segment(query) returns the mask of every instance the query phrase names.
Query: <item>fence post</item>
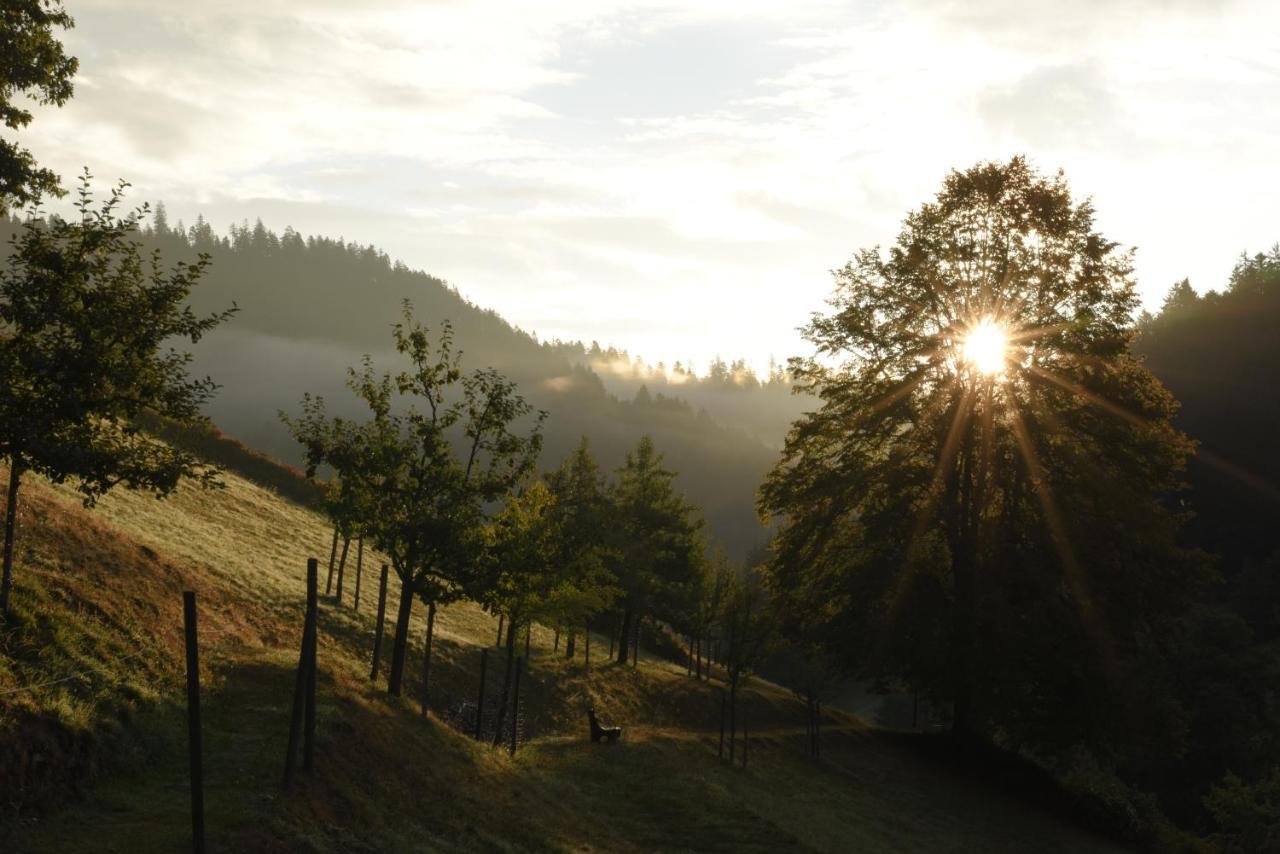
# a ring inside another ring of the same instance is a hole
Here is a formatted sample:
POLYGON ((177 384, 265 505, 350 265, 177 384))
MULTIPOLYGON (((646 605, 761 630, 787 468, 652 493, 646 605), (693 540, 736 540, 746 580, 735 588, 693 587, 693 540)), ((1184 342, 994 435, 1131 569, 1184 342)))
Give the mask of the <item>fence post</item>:
POLYGON ((718 758, 723 759, 723 754, 725 730, 725 724, 727 695, 725 689, 721 687, 721 696, 722 700, 720 712, 720 730, 719 737, 718 758))
POLYGON ((194 591, 185 591, 183 595, 186 648, 190 778, 192 821, 192 850, 197 854, 204 854, 204 821, 199 669, 196 600, 194 591))
POLYGON ((353 607, 357 611, 359 610, 362 575, 363 551, 363 535, 361 535, 358 540, 356 572, 356 576, 353 607))
POLYGON ((376 682, 379 672, 382 642, 385 620, 385 613, 388 573, 388 564, 382 564, 380 577, 379 594, 371 674, 370 679, 376 682))
POLYGON ((518 732, 520 708, 520 688, 521 674, 524 659, 517 657, 514 681, 514 695, 512 725, 510 748, 510 755, 514 757, 517 749, 518 732))
POLYGON ((314 772, 314 758, 316 714, 316 683, 318 632, 318 562, 314 559, 308 559, 307 594, 308 598, 306 619, 304 627, 304 655, 306 663, 306 675, 304 716, 305 720, 303 748, 303 765, 305 773, 310 774, 314 772))
POLYGON ((480 677, 478 698, 476 712, 476 719, 475 736, 476 740, 481 740, 482 736, 483 718, 483 713, 485 693, 487 669, 488 648, 482 648, 481 653, 480 677))
POLYGON ((286 789, 291 785, 298 745, 303 728, 303 720, 309 700, 313 695, 309 689, 309 651, 316 611, 312 609, 312 604, 318 597, 318 561, 310 558, 307 565, 307 605, 305 611, 301 648, 293 702, 290 719, 290 728, 282 786, 286 789))

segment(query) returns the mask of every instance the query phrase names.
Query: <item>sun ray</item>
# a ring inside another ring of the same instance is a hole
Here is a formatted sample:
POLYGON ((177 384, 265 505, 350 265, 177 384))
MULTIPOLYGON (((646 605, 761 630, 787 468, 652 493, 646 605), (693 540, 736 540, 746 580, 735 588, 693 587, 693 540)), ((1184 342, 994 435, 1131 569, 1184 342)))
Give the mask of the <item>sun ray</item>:
POLYGON ((1019 450, 1028 468, 1032 490, 1041 506, 1050 538, 1062 564, 1065 577, 1074 602, 1078 608, 1083 626, 1108 664, 1114 660, 1110 641, 1100 624, 1092 597, 1085 584, 1083 571, 1070 542, 1062 517, 1048 485, 1047 475, 1041 464, 1025 422, 1016 406, 1009 408, 1010 423, 1019 450))

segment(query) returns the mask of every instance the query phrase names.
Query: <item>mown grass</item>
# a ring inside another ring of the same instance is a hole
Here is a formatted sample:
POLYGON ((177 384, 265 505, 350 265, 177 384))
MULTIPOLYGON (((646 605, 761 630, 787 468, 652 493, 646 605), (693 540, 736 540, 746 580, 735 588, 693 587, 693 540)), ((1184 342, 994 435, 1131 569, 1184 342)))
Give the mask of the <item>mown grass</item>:
MULTIPOLYGON (((189 844, 189 821, 181 653, 181 590, 195 588, 200 596, 207 818, 210 850, 356 852, 455 850, 534 851, 1102 851, 1114 848, 988 784, 887 739, 849 715, 831 715, 822 765, 802 757, 802 709, 784 690, 759 682, 742 701, 752 733, 748 767, 730 767, 716 758, 719 687, 691 680, 675 665, 649 658, 636 670, 604 662, 607 640, 594 638, 592 671, 551 652, 551 632, 535 630, 533 663, 525 679, 527 720, 535 737, 514 759, 420 714, 416 698, 424 614, 416 617, 407 698, 391 699, 367 677, 379 558, 367 552, 360 612, 351 609, 352 567, 348 567, 347 604, 321 607, 318 773, 284 794, 280 788, 299 633, 306 557, 327 559, 331 532, 320 517, 230 474, 224 490, 183 489, 167 501, 121 492, 106 498, 92 514, 80 509, 70 491, 36 483, 24 493, 16 620, 0 657, 0 691, 97 665, 84 679, 0 699, 0 748, 28 742, 37 730, 63 750, 94 758, 70 780, 50 777, 48 787, 83 790, 63 807, 35 798, 0 817, 0 849, 7 851, 177 851, 189 844), (584 709, 591 703, 627 730, 617 745, 592 745, 585 737, 584 709)), ((480 649, 495 642, 495 620, 466 603, 441 610, 432 680, 439 697, 472 695, 480 649)), ((501 667, 496 651, 490 655, 491 679, 501 667)))

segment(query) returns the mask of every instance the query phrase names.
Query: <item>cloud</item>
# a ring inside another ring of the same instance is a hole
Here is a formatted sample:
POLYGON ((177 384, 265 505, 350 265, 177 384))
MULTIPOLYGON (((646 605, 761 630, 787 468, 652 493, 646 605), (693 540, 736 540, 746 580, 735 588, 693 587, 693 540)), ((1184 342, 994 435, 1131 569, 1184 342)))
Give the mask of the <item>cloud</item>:
POLYGON ((69 44, 83 67, 75 98, 63 110, 42 109, 25 140, 41 160, 69 176, 87 163, 104 181, 126 176, 142 198, 165 200, 172 220, 202 212, 215 224, 249 219, 378 244, 394 256, 450 280, 469 296, 546 337, 613 341, 652 360, 744 353, 758 366, 802 348, 793 330, 823 305, 832 269, 861 247, 892 241, 902 215, 932 195, 949 169, 1025 151, 1044 169, 1063 167, 1080 195, 1094 195, 1107 236, 1139 247, 1139 279, 1154 302, 1172 280, 1188 275, 1201 287, 1220 284, 1239 249, 1272 244, 1280 187, 1271 167, 1280 127, 1280 59, 1272 42, 1280 11, 1260 1, 1051 4, 1050 0, 876 3, 637 0, 541 3, 299 0, 174 3, 169 0, 79 0, 69 44))

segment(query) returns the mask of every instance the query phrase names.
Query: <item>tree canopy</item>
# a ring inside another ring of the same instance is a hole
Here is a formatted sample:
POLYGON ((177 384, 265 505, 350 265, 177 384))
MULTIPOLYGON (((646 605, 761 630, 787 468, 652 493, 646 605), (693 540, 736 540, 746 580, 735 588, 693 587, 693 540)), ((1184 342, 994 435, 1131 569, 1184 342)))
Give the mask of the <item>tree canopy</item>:
MULTIPOLYGON (((0 20, 0 119, 8 129, 16 131, 28 126, 34 117, 18 98, 25 95, 40 105, 63 105, 73 94, 73 79, 78 68, 77 58, 67 56, 55 33, 56 29, 70 29, 75 23, 58 0, 8 0, 0 20)), ((25 206, 45 195, 61 194, 57 174, 38 166, 32 154, 12 140, 0 139, 0 213, 12 205, 25 206)))
MULTIPOLYGON (((1085 741, 1099 748, 1128 749, 1125 698, 1152 687, 1153 669, 1142 669, 1163 626, 1188 601, 1204 574, 1200 563, 1173 542, 1180 518, 1166 504, 1192 445, 1170 425, 1175 401, 1130 352, 1135 295, 1130 254, 1095 230, 1092 205, 1074 200, 1064 177, 1039 175, 1022 157, 950 174, 937 197, 909 214, 889 251, 863 250, 836 272, 830 313, 815 315, 805 332, 816 353, 791 363, 794 383, 821 398, 822 406, 793 425, 780 461, 762 489, 759 508, 780 523, 770 570, 773 590, 803 607, 804 618, 849 667, 865 676, 900 680, 953 709, 953 727, 965 735, 1050 746, 1085 741)), ((1144 732, 1174 736, 1176 713, 1151 708, 1144 732)))
MULTIPOLYGON (((212 483, 216 472, 190 451, 147 435, 136 421, 144 413, 184 425, 204 421, 200 408, 218 388, 210 378, 192 379, 188 373, 191 355, 172 346, 179 339, 194 343, 233 313, 235 308, 208 315, 196 315, 186 303, 207 265, 207 257, 164 269, 158 252, 145 259, 135 234, 146 207, 119 216, 124 184, 119 185, 101 205, 94 205, 87 173, 82 181, 74 219, 29 217, 0 276, 0 454, 10 459, 10 518, 15 511, 20 477, 26 471, 36 471, 57 483, 72 479, 88 505, 118 484, 166 495, 185 477, 212 483)), ((4 574, 0 605, 7 603, 12 560, 13 519, 6 519, 4 574)))
POLYGON ((413 598, 442 603, 467 594, 480 598, 472 589, 482 576, 485 506, 506 497, 532 470, 541 446, 541 425, 546 413, 535 413, 512 383, 490 368, 463 374, 460 354, 454 350, 451 326, 445 321, 434 340, 425 326, 415 320, 406 300, 402 320, 393 328, 396 350, 409 366, 395 374, 378 374, 367 357, 361 371, 349 370, 349 386, 368 409, 367 421, 328 416, 324 398, 305 396, 301 418, 281 415, 305 450, 310 475, 322 464, 329 464, 365 498, 365 535, 389 557, 402 586, 388 691, 399 696, 413 598), (517 432, 528 421, 527 433, 517 432))

